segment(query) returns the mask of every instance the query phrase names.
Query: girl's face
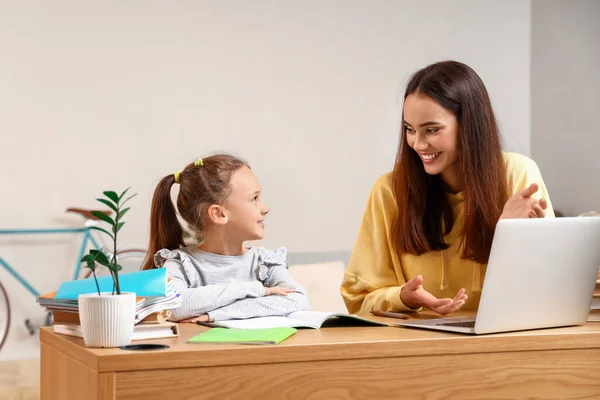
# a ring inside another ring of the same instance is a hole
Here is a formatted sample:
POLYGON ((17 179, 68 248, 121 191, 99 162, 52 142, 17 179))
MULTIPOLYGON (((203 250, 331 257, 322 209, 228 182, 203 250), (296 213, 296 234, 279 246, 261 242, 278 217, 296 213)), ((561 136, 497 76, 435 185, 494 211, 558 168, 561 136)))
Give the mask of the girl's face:
POLYGON ((459 192, 462 188, 462 180, 460 176, 458 162, 458 122, 453 113, 444 108, 431 98, 423 94, 415 93, 407 96, 404 103, 404 127, 408 144, 419 156, 426 172, 431 175, 441 174, 442 178, 452 192, 459 192))
POLYGON ((263 239, 265 225, 264 221, 265 215, 269 212, 269 208, 262 202, 261 187, 256 177, 250 168, 244 166, 233 173, 231 180, 231 191, 224 204, 224 210, 227 215, 227 228, 236 239, 242 241, 263 239))

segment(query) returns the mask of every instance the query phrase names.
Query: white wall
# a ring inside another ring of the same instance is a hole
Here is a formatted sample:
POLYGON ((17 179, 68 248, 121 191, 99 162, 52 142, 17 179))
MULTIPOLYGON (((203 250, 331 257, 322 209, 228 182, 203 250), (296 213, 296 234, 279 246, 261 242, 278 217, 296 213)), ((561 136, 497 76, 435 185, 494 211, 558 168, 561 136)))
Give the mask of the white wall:
POLYGON ((532 154, 542 170, 554 207, 569 215, 576 215, 582 212, 592 210, 600 211, 600 157, 596 154, 600 148, 600 124, 598 120, 600 109, 600 1, 594 0, 533 0, 532 8, 532 154))
MULTIPOLYGON (((455 59, 473 66, 486 83, 505 134, 508 149, 530 153, 530 1, 275 1, 123 1, 105 2, 0 0, 0 179, 3 188, 0 227, 25 227, 77 225, 78 219, 64 216, 63 209, 72 205, 95 207, 94 199, 103 189, 132 187, 137 192, 123 237, 123 246, 145 246, 152 188, 162 176, 179 170, 194 159, 223 149, 248 159, 259 178, 272 211, 267 220, 266 247, 285 245, 292 251, 346 251, 352 248, 370 187, 378 175, 392 168, 398 140, 401 87, 412 72, 436 60, 455 59)), ((43 292, 55 289, 62 280, 68 279, 77 241, 58 238, 45 241, 22 239, 0 240, 0 252, 43 292)), ((26 316, 43 317, 32 298, 1 270, 0 277, 11 294, 15 315, 10 340, 0 359, 34 355, 36 338, 27 338, 19 322, 26 316)))

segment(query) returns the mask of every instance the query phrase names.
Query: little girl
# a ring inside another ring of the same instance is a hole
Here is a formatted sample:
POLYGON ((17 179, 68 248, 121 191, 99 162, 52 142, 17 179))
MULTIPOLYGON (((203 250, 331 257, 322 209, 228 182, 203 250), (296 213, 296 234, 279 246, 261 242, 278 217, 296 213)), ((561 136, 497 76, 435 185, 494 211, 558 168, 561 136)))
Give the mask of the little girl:
POLYGON ((143 269, 162 267, 166 268, 178 293, 182 295, 183 303, 181 307, 172 310, 172 319, 180 321, 213 321, 268 316, 281 316, 297 311, 310 309, 306 291, 288 274, 285 248, 279 248, 274 252, 258 247, 244 247, 244 241, 263 239, 264 235, 264 219, 269 210, 262 200, 261 189, 257 179, 246 163, 230 155, 220 154, 203 159, 199 158, 180 172, 166 176, 159 183, 155 191, 152 203, 149 254, 143 269), (200 237, 200 244, 196 247, 185 247, 183 240, 183 231, 170 195, 171 188, 174 183, 181 185, 176 204, 179 214, 200 237))

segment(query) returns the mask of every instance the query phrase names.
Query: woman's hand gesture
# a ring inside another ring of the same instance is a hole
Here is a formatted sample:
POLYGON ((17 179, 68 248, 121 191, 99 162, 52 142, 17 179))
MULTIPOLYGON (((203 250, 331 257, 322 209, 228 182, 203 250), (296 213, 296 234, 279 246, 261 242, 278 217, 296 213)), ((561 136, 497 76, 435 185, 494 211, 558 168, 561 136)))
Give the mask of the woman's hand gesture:
POLYGON ((531 197, 539 188, 537 184, 533 183, 528 187, 516 193, 506 202, 500 219, 521 218, 544 218, 544 211, 547 207, 547 203, 545 199, 541 198, 540 200, 531 197))
POLYGON ((468 297, 465 293, 465 289, 460 289, 454 298, 448 298, 438 299, 422 287, 423 277, 419 275, 406 283, 400 293, 400 298, 405 305, 410 308, 414 308, 425 307, 442 315, 445 315, 457 310, 464 304, 468 297))

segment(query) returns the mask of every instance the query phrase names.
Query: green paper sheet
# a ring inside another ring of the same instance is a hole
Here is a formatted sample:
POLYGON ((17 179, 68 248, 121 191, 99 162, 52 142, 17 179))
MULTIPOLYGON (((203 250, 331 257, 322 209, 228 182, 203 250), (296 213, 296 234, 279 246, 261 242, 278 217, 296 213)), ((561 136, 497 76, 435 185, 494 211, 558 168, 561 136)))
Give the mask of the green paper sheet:
POLYGON ((296 328, 282 328, 254 329, 239 329, 213 328, 189 339, 187 343, 218 343, 241 344, 277 344, 281 342, 296 333, 296 328))

